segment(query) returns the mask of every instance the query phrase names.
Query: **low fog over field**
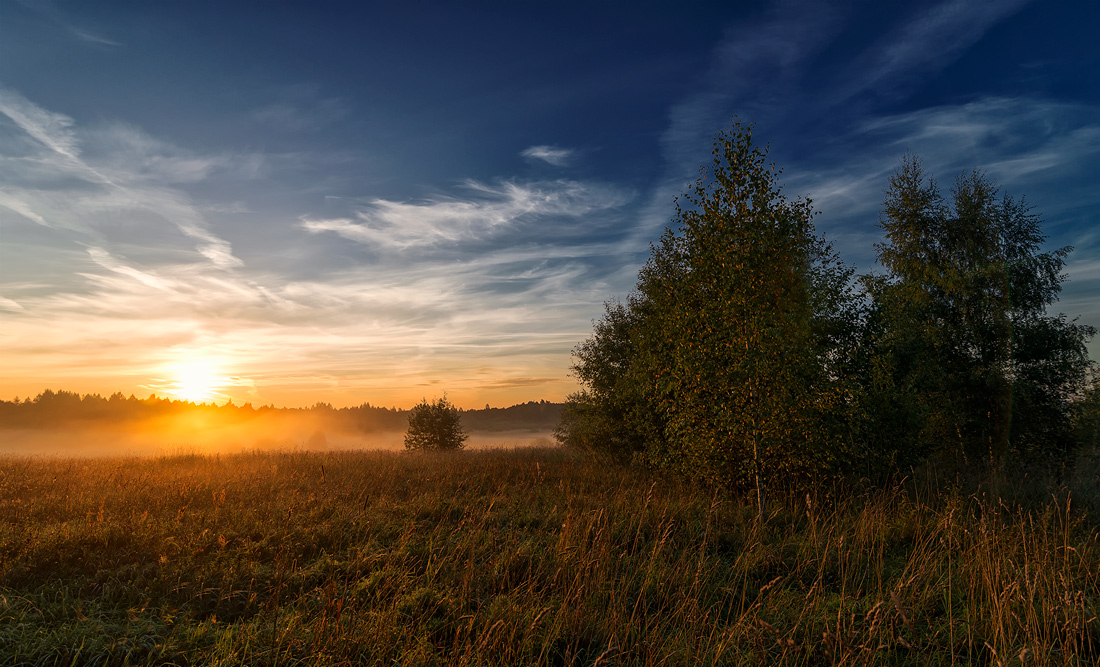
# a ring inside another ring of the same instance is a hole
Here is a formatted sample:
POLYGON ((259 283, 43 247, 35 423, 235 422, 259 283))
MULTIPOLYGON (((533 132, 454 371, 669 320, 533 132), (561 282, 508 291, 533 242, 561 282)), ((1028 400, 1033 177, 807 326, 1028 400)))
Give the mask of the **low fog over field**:
MULTIPOLYGON (((229 425, 206 428, 158 424, 148 424, 134 427, 101 426, 80 428, 66 427, 46 429, 0 429, 0 455, 79 457, 120 456, 155 456, 181 454, 218 454, 257 450, 326 451, 361 449, 403 450, 404 433, 399 431, 352 433, 310 427, 306 424, 288 425, 229 425)), ((552 433, 548 431, 511 430, 492 432, 471 432, 466 444, 467 449, 505 448, 553 445, 552 433)))
MULTIPOLYGON (((31 456, 154 456, 185 453, 216 454, 258 450, 324 451, 358 449, 402 450, 408 411, 367 405, 350 408, 336 408, 322 403, 308 409, 237 406, 194 405, 188 402, 99 396, 46 391, 35 398, 22 401, 0 401, 0 455, 31 456)), ((469 435, 467 449, 552 445, 551 431, 560 413, 560 404, 534 402, 510 407, 462 411, 462 422, 469 435)))

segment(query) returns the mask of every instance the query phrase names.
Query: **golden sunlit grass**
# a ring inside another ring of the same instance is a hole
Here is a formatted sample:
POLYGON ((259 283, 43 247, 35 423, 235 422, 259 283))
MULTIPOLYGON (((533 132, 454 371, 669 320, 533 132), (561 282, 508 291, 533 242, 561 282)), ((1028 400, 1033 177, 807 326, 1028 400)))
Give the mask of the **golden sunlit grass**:
POLYGON ((776 504, 766 526, 756 525, 752 504, 730 501, 632 469, 579 459, 554 448, 417 456, 375 452, 281 453, 98 460, 0 459, 0 664, 558 665, 950 665, 1094 665, 1100 646, 1095 610, 1100 593, 1096 474, 1082 468, 1068 486, 1049 487, 1033 480, 1005 486, 1006 492, 959 493, 931 483, 885 491, 796 493, 776 504))

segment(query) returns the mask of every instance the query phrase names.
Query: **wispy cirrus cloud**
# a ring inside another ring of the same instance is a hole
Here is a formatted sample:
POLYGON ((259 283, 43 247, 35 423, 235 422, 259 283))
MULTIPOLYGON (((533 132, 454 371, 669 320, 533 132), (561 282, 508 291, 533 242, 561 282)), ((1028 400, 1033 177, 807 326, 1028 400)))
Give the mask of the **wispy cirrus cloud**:
POLYGON ((356 218, 317 219, 303 216, 301 226, 311 232, 333 232, 353 241, 383 248, 400 249, 467 242, 482 239, 522 224, 531 224, 545 218, 577 218, 592 212, 621 206, 630 200, 629 194, 610 187, 565 180, 532 183, 508 182, 492 185, 471 181, 464 184, 468 197, 443 196, 413 203, 376 199, 356 213, 356 218))
MULTIPOLYGON (((1100 173, 1100 108, 1032 96, 1009 97, 986 93, 955 103, 923 107, 898 103, 958 59, 999 24, 1019 12, 1029 0, 997 0, 982 3, 948 0, 920 5, 826 72, 815 68, 816 61, 854 29, 856 8, 842 4, 793 1, 774 3, 756 19, 736 23, 713 50, 710 64, 693 92, 671 108, 662 142, 667 176, 653 188, 637 236, 653 238, 653 230, 669 219, 672 198, 709 158, 710 141, 716 131, 727 126, 730 114, 758 124, 765 139, 780 142, 774 153, 786 170, 782 179, 787 195, 811 197, 820 213, 816 221, 844 257, 863 272, 875 266, 874 244, 880 240, 879 213, 888 178, 905 152, 915 152, 946 189, 958 173, 979 167, 1015 196, 1025 195, 1045 219, 1052 246, 1071 244, 1086 255, 1100 250, 1100 243, 1090 231, 1100 225, 1100 218, 1087 204, 1095 199, 1095 180, 1083 175, 1100 173)), ((1087 306, 1080 311, 1087 322, 1100 322, 1100 308, 1081 294, 1093 283, 1085 263, 1071 262, 1064 303, 1087 306)))
POLYGON ((0 132, 0 224, 6 228, 4 252, 12 256, 0 278, 0 308, 5 318, 0 347, 21 361, 10 373, 12 382, 57 377, 92 379, 139 373, 146 389, 171 385, 164 379, 184 358, 213 360, 235 379, 234 399, 289 403, 305 392, 348 404, 368 399, 406 403, 425 377, 442 378, 456 400, 505 402, 523 386, 548 396, 564 396, 573 386, 564 369, 569 349, 585 334, 598 303, 618 290, 621 218, 634 193, 622 187, 574 180, 467 182, 448 193, 416 200, 325 198, 325 206, 351 206, 343 217, 307 214, 270 228, 296 246, 275 248, 289 261, 243 263, 235 249, 257 256, 266 247, 243 228, 216 230, 206 214, 255 216, 248 200, 227 206, 191 195, 191 189, 231 174, 246 179, 262 167, 263 158, 191 152, 151 136, 131 125, 112 123, 89 128, 4 90, 0 132))
POLYGON ((73 34, 83 41, 100 46, 113 47, 119 47, 123 46, 121 43, 89 30, 75 27, 70 27, 73 34))
POLYGON ((113 123, 84 130, 81 134, 80 149, 85 162, 92 164, 112 182, 130 186, 145 185, 164 187, 174 187, 201 182, 214 177, 234 176, 247 179, 258 177, 263 167, 263 159, 256 155, 210 154, 200 154, 157 139, 133 126, 121 123, 113 123))
POLYGON ((567 166, 576 155, 576 150, 546 145, 536 145, 521 151, 520 155, 531 160, 540 160, 554 166, 562 167, 567 166))
MULTIPOLYGON (((836 139, 845 151, 813 156, 812 160, 789 169, 784 180, 789 191, 810 196, 820 213, 816 226, 834 240, 842 256, 863 271, 876 269, 874 244, 882 239, 878 224, 888 178, 906 152, 919 155, 927 172, 947 195, 956 176, 977 168, 994 180, 1005 194, 1025 199, 1044 220, 1043 231, 1048 237, 1046 247, 1074 246, 1066 271, 1068 277, 1060 302, 1052 309, 1080 316, 1086 324, 1100 323, 1100 305, 1095 298, 1097 261, 1092 260, 1100 250, 1100 212, 1095 209, 1096 174, 1100 172, 1100 107, 1045 99, 986 97, 962 104, 934 106, 901 113, 868 117, 836 139)), ((1091 345, 1094 355, 1100 350, 1100 340, 1091 345)))
POLYGON ((189 196, 175 186, 207 179, 214 173, 231 168, 236 161, 226 156, 202 157, 191 155, 148 137, 131 127, 117 126, 80 131, 70 117, 41 108, 11 89, 0 88, 0 114, 11 122, 6 131, 0 126, 0 205, 40 225, 80 232, 97 238, 105 228, 128 216, 163 221, 196 242, 195 250, 218 268, 240 267, 241 261, 234 255, 230 244, 211 230, 200 209, 191 203, 189 196))
POLYGON ((872 136, 887 150, 904 151, 916 146, 950 168, 982 167, 1003 181, 1011 182, 1026 177, 1029 181, 1039 172, 1047 170, 1079 169, 1081 160, 1096 159, 1100 126, 1096 108, 1085 105, 1030 98, 987 97, 957 105, 944 105, 866 119, 857 130, 862 134, 872 136))
POLYGON ((887 181, 902 155, 912 152, 921 158, 927 171, 937 177, 942 187, 950 187, 951 179, 962 172, 980 168, 1010 194, 1025 195, 1051 219, 1060 219, 1091 198, 1094 185, 1079 175, 1100 172, 1100 109, 1079 104, 1027 98, 988 97, 957 105, 943 105, 896 114, 868 117, 837 139, 847 150, 841 153, 817 156, 813 162, 788 171, 786 180, 789 190, 810 196, 832 226, 850 229, 876 223, 887 181))
POLYGON ((995 0, 987 2, 974 2, 967 0, 944 0, 912 15, 912 20, 899 25, 871 46, 860 62, 853 64, 846 78, 851 84, 842 89, 841 99, 872 89, 879 94, 908 86, 958 58, 961 53, 976 42, 993 26, 1021 10, 1030 0, 995 0))
POLYGON ((268 105, 252 112, 251 117, 255 120, 275 129, 286 132, 304 132, 315 131, 345 118, 348 113, 348 107, 338 99, 328 98, 312 101, 295 103, 279 102, 268 105))
POLYGON ((36 105, 14 91, 0 88, 0 113, 4 114, 28 135, 59 155, 75 160, 79 151, 72 119, 62 114, 51 112, 36 105))
POLYGON ((702 156, 706 155, 715 131, 726 126, 731 113, 739 113, 744 121, 752 122, 787 105, 789 99, 800 97, 807 63, 833 40, 842 26, 841 12, 826 3, 786 0, 772 4, 766 12, 754 20, 742 21, 730 27, 713 50, 709 66, 695 91, 673 106, 669 113, 669 124, 661 138, 662 151, 679 180, 694 174, 702 156))
POLYGON ((84 43, 97 47, 104 47, 115 48, 123 46, 121 43, 105 36, 97 30, 93 30, 73 20, 70 15, 50 0, 17 0, 20 4, 59 26, 84 43))
POLYGON ((98 271, 80 271, 89 289, 55 291, 28 301, 0 334, 6 351, 25 360, 12 374, 46 375, 75 365, 94 377, 121 366, 163 377, 164 369, 193 354, 217 360, 256 392, 249 400, 280 400, 272 385, 285 392, 322 391, 341 396, 346 402, 387 400, 400 404, 417 397, 407 393, 425 377, 441 379, 456 398, 506 396, 517 386, 536 386, 531 378, 542 378, 541 387, 557 392, 570 385, 561 366, 573 344, 586 333, 588 321, 579 307, 598 302, 607 289, 584 263, 568 258, 549 260, 505 253, 482 261, 474 256, 455 262, 412 261, 375 264, 330 272, 313 281, 287 281, 280 274, 251 274, 234 279, 187 264, 140 267, 98 247, 87 252, 98 271), (94 348, 94 361, 81 361, 94 348))
POLYGON ((15 301, 4 297, 0 297, 0 310, 5 310, 14 312, 19 311, 24 311, 25 309, 22 305, 15 301))
POLYGON ((273 130, 284 133, 308 133, 317 132, 348 117, 351 112, 349 104, 341 97, 323 93, 322 87, 312 84, 295 84, 278 86, 267 92, 274 99, 269 103, 254 109, 248 114, 251 119, 273 130))
POLYGON ((712 139, 717 131, 728 127, 730 115, 737 115, 741 121, 751 123, 766 119, 782 125, 788 118, 787 103, 796 108, 807 106, 802 101, 807 87, 802 78, 813 57, 829 44, 842 27, 842 12, 827 3, 783 0, 771 4, 760 16, 740 21, 730 26, 712 51, 709 64, 690 93, 669 108, 667 126, 660 138, 660 146, 665 165, 664 173, 651 190, 634 232, 633 243, 643 249, 668 222, 674 209, 674 200, 698 174, 699 166, 708 162, 712 139))
POLYGON ((785 0, 772 4, 758 18, 733 25, 713 51, 710 64, 695 92, 673 106, 661 143, 668 167, 666 179, 655 191, 647 216, 653 226, 668 218, 672 198, 696 172, 698 165, 707 162, 711 139, 716 131, 727 126, 730 115, 737 114, 742 121, 759 123, 784 138, 790 152, 807 153, 815 150, 852 152, 853 145, 845 139, 859 133, 868 118, 877 117, 874 105, 852 103, 854 99, 870 92, 872 98, 893 97, 908 90, 955 60, 996 24, 1018 12, 1029 0, 996 0, 984 3, 944 0, 918 8, 832 72, 816 73, 812 67, 816 58, 842 38, 850 28, 857 10, 843 4, 785 0), (827 123, 831 130, 823 133, 820 126, 827 123))

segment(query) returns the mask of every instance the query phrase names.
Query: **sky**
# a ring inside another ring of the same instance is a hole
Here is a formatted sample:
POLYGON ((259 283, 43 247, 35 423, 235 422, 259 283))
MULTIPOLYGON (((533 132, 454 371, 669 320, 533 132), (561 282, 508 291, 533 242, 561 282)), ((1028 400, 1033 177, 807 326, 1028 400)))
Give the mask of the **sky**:
POLYGON ((0 0, 0 398, 28 397, 46 388, 287 406, 370 404, 401 407, 444 395, 463 408, 563 399, 578 387, 569 374, 570 350, 589 335, 607 300, 625 296, 674 211, 674 200, 709 161, 713 136, 737 118, 754 126, 754 137, 781 168, 785 195, 813 199, 817 229, 858 272, 874 271, 883 191, 903 155, 916 153, 946 192, 964 171, 979 168, 1014 197, 1024 196, 1043 218, 1048 249, 1071 245, 1065 290, 1052 311, 1100 327, 1100 5, 1088 1, 952 0, 925 2, 516 2, 431 3, 0 0))

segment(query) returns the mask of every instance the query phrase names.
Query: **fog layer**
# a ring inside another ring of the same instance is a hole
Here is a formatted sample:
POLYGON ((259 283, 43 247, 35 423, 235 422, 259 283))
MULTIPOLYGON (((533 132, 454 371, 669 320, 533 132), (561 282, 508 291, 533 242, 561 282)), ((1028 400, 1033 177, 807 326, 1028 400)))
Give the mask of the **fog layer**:
MULTIPOLYGON (((310 414, 287 415, 279 414, 264 415, 244 422, 217 419, 217 415, 179 414, 136 422, 92 424, 63 424, 53 427, 23 428, 0 428, 0 455, 69 457, 134 456, 159 456, 177 454, 218 454, 260 450, 300 450, 321 451, 361 449, 403 450, 404 432, 395 430, 365 432, 355 429, 343 429, 329 421, 310 414)), ((470 432, 467 448, 478 449, 498 447, 547 446, 553 442, 548 431, 524 430, 470 432)))

